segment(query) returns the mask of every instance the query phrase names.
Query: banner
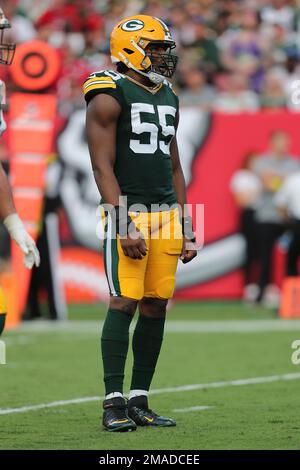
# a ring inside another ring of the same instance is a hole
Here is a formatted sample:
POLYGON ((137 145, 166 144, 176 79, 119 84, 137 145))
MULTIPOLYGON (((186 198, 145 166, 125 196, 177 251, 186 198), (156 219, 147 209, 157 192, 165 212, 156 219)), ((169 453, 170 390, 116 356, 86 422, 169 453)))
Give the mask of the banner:
MULTIPOLYGON (((241 295, 243 284, 241 269, 245 248, 244 240, 238 232, 239 211, 235 204, 229 188, 230 179, 235 171, 241 168, 246 155, 252 152, 259 154, 266 152, 271 131, 282 129, 291 136, 291 154, 300 157, 300 142, 298 138, 300 115, 283 111, 275 112, 246 113, 235 115, 206 113, 197 108, 182 108, 181 113, 178 140, 181 160, 188 188, 188 203, 204 203, 204 247, 192 263, 185 265, 179 262, 177 277, 177 288, 175 297, 179 299, 236 298, 241 295)), ((73 112, 58 138, 57 143, 59 157, 62 163, 62 176, 60 184, 60 195, 70 230, 74 239, 81 247, 77 254, 75 245, 73 249, 74 259, 86 275, 81 278, 80 288, 74 278, 74 274, 66 265, 63 248, 60 268, 67 292, 72 291, 72 296, 68 295, 69 300, 76 301, 107 298, 107 291, 101 254, 101 226, 97 225, 100 216, 96 212, 100 197, 93 177, 85 134, 85 109, 73 112), (82 256, 82 246, 86 249, 86 253, 95 253, 92 263, 82 256), (98 236, 95 235, 98 226, 98 236), (78 293, 76 298, 76 285, 78 293)), ((281 254, 278 249, 275 255, 275 279, 278 283, 283 276, 284 264, 281 254)))

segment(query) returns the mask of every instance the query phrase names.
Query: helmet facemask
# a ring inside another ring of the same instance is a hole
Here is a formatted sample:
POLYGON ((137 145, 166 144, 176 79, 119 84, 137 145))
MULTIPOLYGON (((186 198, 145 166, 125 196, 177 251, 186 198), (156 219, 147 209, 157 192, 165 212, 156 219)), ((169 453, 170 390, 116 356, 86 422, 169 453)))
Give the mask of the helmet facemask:
POLYGON ((145 50, 145 55, 150 59, 151 63, 151 68, 148 72, 153 72, 163 77, 170 78, 172 77, 175 71, 178 61, 178 57, 170 51, 176 47, 174 43, 167 43, 163 41, 151 41, 148 45, 145 50), (166 51, 164 52, 158 51, 162 48, 166 51))
POLYGON ((5 30, 11 27, 10 23, 9 22, 5 16, 1 8, 0 9, 0 64, 9 65, 12 63, 14 56, 16 45, 17 44, 10 43, 10 44, 5 42, 4 37, 5 30))

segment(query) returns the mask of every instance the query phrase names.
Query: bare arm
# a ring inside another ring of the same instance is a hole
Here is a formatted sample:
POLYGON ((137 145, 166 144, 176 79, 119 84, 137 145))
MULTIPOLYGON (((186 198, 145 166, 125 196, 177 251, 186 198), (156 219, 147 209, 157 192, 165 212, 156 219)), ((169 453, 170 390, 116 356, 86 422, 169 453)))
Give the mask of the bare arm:
POLYGON ((0 162, 0 218, 4 223, 12 239, 14 239, 24 253, 24 263, 27 268, 31 269, 34 264, 39 267, 40 261, 40 256, 34 241, 26 231, 23 224, 16 211, 10 186, 6 175, 0 162))
POLYGON ((106 94, 99 94, 92 99, 88 106, 86 117, 86 131, 92 166, 96 183, 101 194, 105 202, 114 206, 119 205, 119 198, 121 195, 121 191, 114 173, 114 166, 116 155, 116 136, 117 124, 121 109, 117 101, 112 97, 106 94))
POLYGON ((0 165, 0 219, 3 220, 9 215, 16 212, 16 210, 14 204, 10 186, 6 175, 2 167, 1 162, 0 165))
MULTIPOLYGON (((88 106, 86 118, 86 125, 87 137, 90 154, 95 180, 99 190, 105 202, 114 206, 122 205, 121 199, 121 191, 118 182, 114 173, 114 165, 116 157, 116 143, 117 125, 121 110, 119 103, 112 97, 106 94, 99 94, 94 97, 88 106)), ((134 259, 142 259, 146 254, 147 250, 145 241, 141 233, 138 230, 138 238, 131 238, 130 234, 125 238, 120 237, 120 241, 124 254, 134 259)))

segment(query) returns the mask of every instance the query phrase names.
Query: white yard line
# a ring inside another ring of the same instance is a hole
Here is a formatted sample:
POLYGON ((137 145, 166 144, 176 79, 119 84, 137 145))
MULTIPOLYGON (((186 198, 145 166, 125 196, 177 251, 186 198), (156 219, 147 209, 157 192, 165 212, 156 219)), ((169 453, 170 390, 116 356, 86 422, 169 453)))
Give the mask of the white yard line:
POLYGON ((197 411, 202 411, 207 410, 215 407, 213 406, 194 406, 192 407, 177 409, 172 410, 172 412, 179 413, 183 413, 197 411))
MULTIPOLYGON (((227 381, 212 382, 204 384, 195 384, 158 389, 150 391, 150 395, 157 395, 165 393, 171 393, 184 392, 214 388, 218 388, 234 386, 249 385, 261 384, 282 381, 300 380, 300 372, 296 373, 291 373, 279 375, 265 376, 227 381)), ((17 408, 12 408, 0 409, 0 415, 5 415, 15 413, 20 413, 39 410, 56 407, 69 405, 86 403, 103 400, 105 397, 95 396, 93 397, 85 397, 67 400, 63 400, 47 403, 25 406, 17 408)))
MULTIPOLYGON (((166 325, 166 332, 173 333, 216 333, 220 332, 225 333, 250 333, 281 331, 300 331, 300 320, 261 319, 263 320, 171 320, 167 320, 166 325)), ((37 321, 30 323, 22 324, 16 329, 8 332, 8 336, 12 336, 23 333, 58 332, 68 332, 72 333, 77 332, 95 335, 99 335, 103 325, 103 321, 84 321, 60 321, 55 323, 47 321, 37 321)), ((131 330, 135 327, 133 323, 131 330)))

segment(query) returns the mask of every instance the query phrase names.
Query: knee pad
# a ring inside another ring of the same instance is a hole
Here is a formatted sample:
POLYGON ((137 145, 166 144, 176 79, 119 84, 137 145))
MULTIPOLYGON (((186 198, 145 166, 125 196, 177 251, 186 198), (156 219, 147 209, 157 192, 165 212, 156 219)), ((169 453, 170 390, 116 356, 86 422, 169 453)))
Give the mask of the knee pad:
POLYGON ((127 297, 138 301, 139 300, 144 296, 144 286, 143 279, 131 278, 124 278, 120 281, 121 291, 121 296, 123 297, 127 297))
MULTIPOLYGON (((158 281, 155 286, 154 291, 151 296, 157 297, 163 299, 167 299, 172 298, 174 292, 175 286, 175 276, 167 276, 158 280, 158 281)), ((146 294, 145 292, 145 296, 146 298, 146 294)))

